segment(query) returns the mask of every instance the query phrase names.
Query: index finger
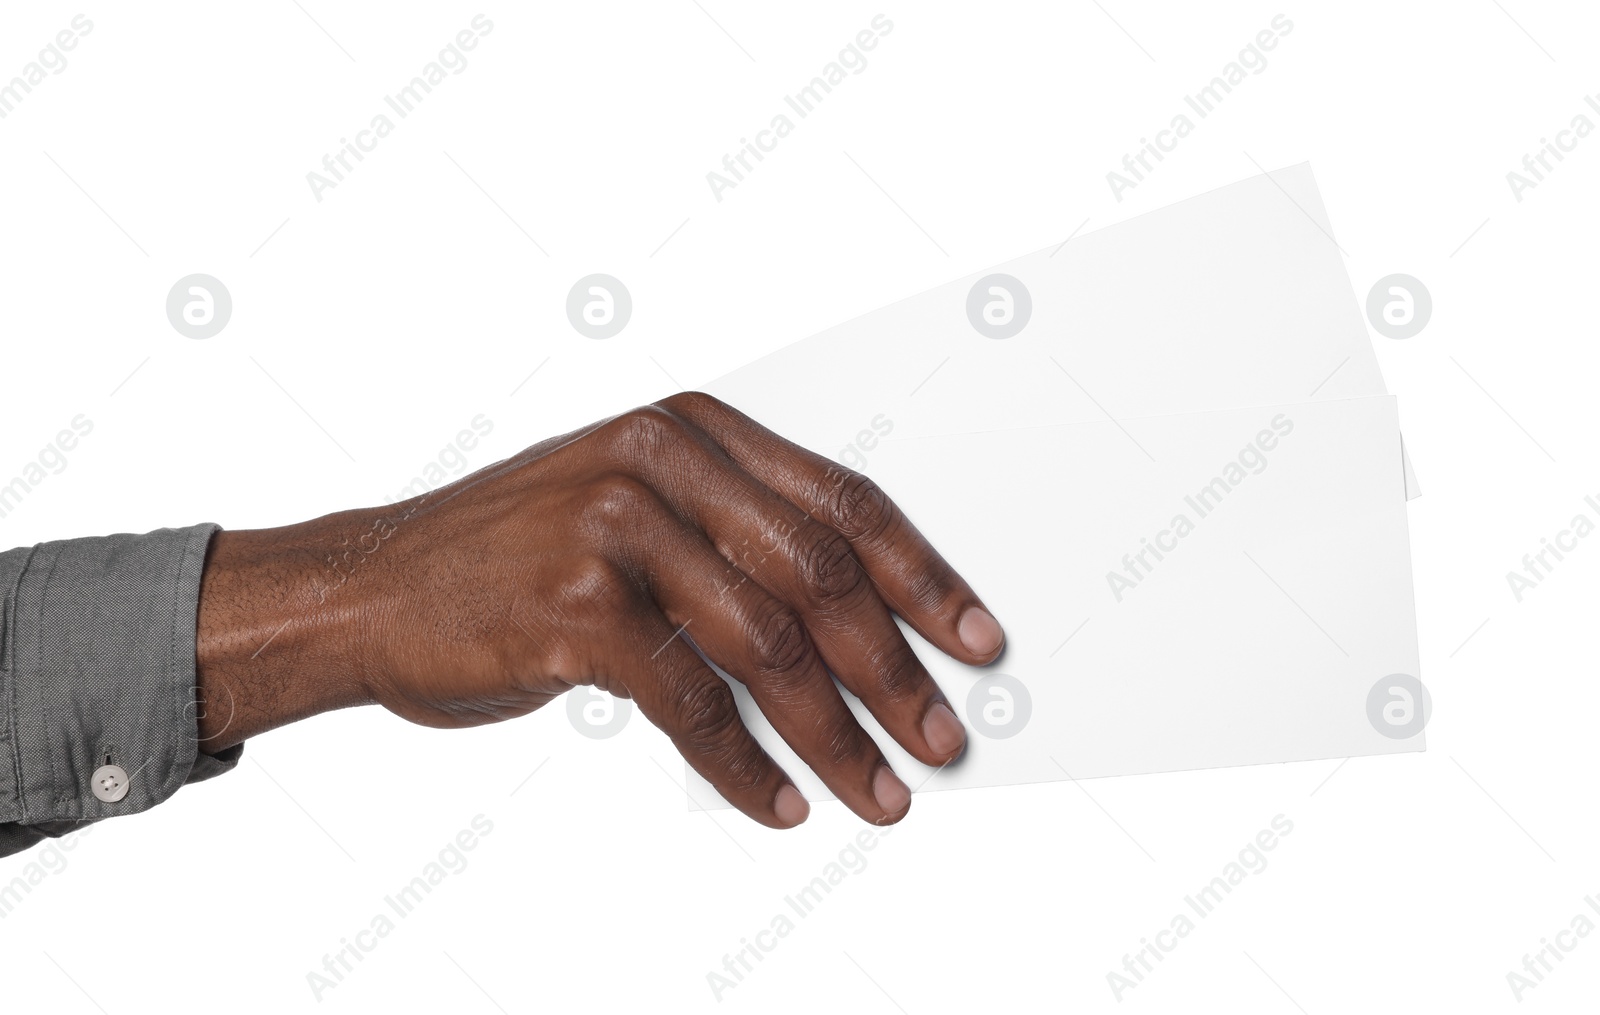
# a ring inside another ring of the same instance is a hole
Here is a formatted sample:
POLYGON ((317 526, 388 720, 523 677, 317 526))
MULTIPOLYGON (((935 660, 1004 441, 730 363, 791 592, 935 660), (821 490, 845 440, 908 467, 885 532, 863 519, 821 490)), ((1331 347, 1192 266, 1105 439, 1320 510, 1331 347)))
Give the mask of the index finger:
POLYGON ((932 546, 892 500, 873 480, 790 442, 712 396, 697 392, 687 392, 662 400, 658 405, 699 425, 748 473, 813 517, 844 535, 884 601, 923 637, 950 656, 973 665, 995 660, 1005 643, 1002 628, 969 585, 932 546))

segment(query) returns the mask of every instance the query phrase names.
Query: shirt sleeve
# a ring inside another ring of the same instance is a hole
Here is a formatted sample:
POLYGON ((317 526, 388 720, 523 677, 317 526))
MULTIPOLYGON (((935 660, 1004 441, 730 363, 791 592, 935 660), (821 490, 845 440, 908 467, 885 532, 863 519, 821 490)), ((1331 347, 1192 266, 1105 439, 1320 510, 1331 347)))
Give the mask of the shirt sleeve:
POLYGON ((211 778, 237 765, 243 745, 210 755, 198 750, 195 640, 201 575, 214 524, 62 541, 0 552, 0 856, 97 820, 141 812, 163 802, 185 784, 211 778))

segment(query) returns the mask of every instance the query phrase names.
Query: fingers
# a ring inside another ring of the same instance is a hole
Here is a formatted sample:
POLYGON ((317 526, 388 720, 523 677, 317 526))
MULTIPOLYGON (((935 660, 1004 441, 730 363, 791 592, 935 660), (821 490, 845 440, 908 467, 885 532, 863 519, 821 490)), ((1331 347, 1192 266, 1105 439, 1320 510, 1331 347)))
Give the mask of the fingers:
POLYGON ((680 626, 701 650, 748 687, 754 699, 776 731, 842 802, 864 819, 882 825, 900 820, 910 808, 910 790, 894 773, 879 748, 846 705, 812 643, 801 615, 736 569, 696 530, 684 527, 676 538, 651 544, 647 569, 663 577, 652 581, 652 591, 670 623, 680 626))
POLYGON ((731 689, 697 654, 651 603, 642 600, 636 606, 632 637, 626 640, 626 651, 612 663, 615 672, 623 675, 630 695, 646 717, 667 735, 681 754, 730 804, 760 823, 779 830, 801 824, 809 813, 809 805, 787 776, 756 741, 741 720, 731 689))
MULTIPOLYGON (((829 676, 830 668, 914 757, 938 767, 958 757, 966 740, 961 724, 893 621, 896 612, 942 650, 968 663, 983 663, 998 656, 1004 636, 979 599, 886 496, 864 478, 784 441, 711 398, 686 394, 603 423, 616 470, 597 503, 622 507, 598 512, 663 613, 661 631, 688 630, 682 641, 668 637, 663 653, 680 657, 690 639, 747 686, 777 731, 847 805, 869 821, 897 821, 909 808, 910 792, 851 714, 829 676)), ((767 823, 749 790, 753 777, 734 777, 728 799, 767 823)), ((674 725, 668 700, 661 701, 659 723, 678 742, 694 725, 674 725)), ((715 765, 679 743, 692 764, 722 789, 715 765)), ((710 701, 728 689, 697 684, 691 690, 710 701)), ((733 713, 740 743, 750 738, 733 713)), ((776 796, 766 809, 776 819, 776 796)))
MULTIPOLYGON (((965 748, 965 733, 944 696, 902 634, 844 536, 813 518, 751 477, 693 424, 684 439, 660 448, 639 466, 678 512, 702 528, 724 570, 737 577, 722 580, 727 586, 738 582, 764 590, 763 603, 783 607, 782 618, 808 636, 804 665, 830 669, 870 710, 890 735, 918 760, 933 767, 949 763, 965 748)), ((770 618, 757 614, 755 623, 771 623, 770 618)), ((698 629, 694 639, 709 650, 698 629)), ((839 697, 827 680, 828 695, 839 697)))
POLYGON ((787 441, 711 396, 689 391, 657 404, 698 425, 753 477, 809 515, 845 536, 882 599, 920 634, 953 658, 972 664, 984 664, 998 657, 1005 641, 1002 629, 964 579, 939 555, 891 499, 872 480, 787 441))

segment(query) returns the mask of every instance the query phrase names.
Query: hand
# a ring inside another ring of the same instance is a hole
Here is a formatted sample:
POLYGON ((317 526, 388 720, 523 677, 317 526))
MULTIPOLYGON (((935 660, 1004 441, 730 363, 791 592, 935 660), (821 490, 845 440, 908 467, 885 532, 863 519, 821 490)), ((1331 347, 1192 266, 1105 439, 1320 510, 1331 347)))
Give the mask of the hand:
POLYGON ((712 397, 687 392, 541 444, 432 493, 382 509, 350 511, 275 530, 221 531, 213 541, 203 580, 197 640, 202 750, 218 750, 266 729, 332 708, 375 701, 412 722, 439 727, 469 726, 524 715, 580 683, 631 699, 726 800, 766 826, 789 827, 804 821, 810 806, 742 724, 730 689, 695 649, 743 683, 775 729, 846 805, 871 823, 897 822, 910 808, 910 792, 848 709, 829 673, 863 701, 890 736, 922 763, 941 766, 961 754, 964 728, 892 619, 896 613, 927 640, 962 663, 987 664, 1002 650, 1003 631, 967 585, 872 481, 784 440, 712 397))

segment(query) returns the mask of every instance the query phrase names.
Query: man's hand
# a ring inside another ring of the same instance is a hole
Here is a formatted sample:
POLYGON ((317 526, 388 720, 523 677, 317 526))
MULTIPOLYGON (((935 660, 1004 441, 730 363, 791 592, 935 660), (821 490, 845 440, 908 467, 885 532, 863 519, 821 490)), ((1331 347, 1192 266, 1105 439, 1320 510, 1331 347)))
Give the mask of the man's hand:
POLYGON ((809 805, 741 723, 733 695, 700 652, 744 684, 778 733, 849 808, 871 823, 897 822, 910 808, 910 792, 851 713, 829 674, 860 698, 889 734, 920 762, 941 766, 961 753, 963 727, 891 618, 897 614, 942 651, 967 664, 987 664, 1002 650, 1003 631, 967 585, 872 481, 782 439, 709 395, 685 393, 538 445, 432 493, 379 510, 350 511, 274 530, 223 531, 214 538, 202 586, 198 641, 201 749, 215 751, 267 729, 336 707, 373 702, 424 726, 462 727, 524 715, 577 684, 591 684, 635 703, 729 802, 765 825, 788 828, 806 819, 809 805))

